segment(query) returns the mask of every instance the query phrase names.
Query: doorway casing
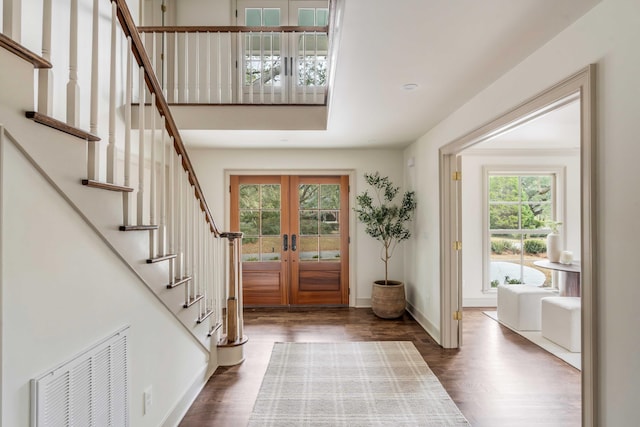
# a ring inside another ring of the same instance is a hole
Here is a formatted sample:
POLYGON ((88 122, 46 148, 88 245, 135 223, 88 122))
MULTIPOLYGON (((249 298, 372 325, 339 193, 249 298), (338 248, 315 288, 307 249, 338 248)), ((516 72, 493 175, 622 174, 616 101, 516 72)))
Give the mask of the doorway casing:
POLYGON ((462 318, 456 315, 462 310, 462 285, 460 248, 455 243, 460 235, 461 227, 458 194, 459 181, 452 179, 453 173, 459 170, 457 161, 460 153, 467 148, 506 132, 576 100, 580 101, 581 124, 580 149, 581 226, 582 348, 582 425, 588 427, 594 426, 598 418, 595 400, 597 385, 597 307, 595 299, 597 280, 595 244, 597 235, 596 230, 596 132, 595 65, 592 64, 484 125, 440 148, 439 153, 440 181, 440 290, 441 294, 440 343, 445 348, 457 348, 461 346, 460 336, 462 325, 462 318))

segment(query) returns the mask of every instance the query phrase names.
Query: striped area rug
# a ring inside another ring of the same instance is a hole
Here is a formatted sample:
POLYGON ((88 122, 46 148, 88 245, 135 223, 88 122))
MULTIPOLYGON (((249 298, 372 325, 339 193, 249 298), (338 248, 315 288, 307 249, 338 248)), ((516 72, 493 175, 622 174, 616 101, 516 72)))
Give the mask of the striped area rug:
POLYGON ((346 342, 342 343, 276 343, 250 419, 249 426, 448 426, 470 426, 467 421, 411 342, 346 342))

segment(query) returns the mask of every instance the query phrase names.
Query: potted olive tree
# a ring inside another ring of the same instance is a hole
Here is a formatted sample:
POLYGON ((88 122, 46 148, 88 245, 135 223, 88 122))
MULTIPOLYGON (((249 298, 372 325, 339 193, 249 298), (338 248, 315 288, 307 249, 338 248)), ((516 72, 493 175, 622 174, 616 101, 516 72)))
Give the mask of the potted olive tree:
POLYGON ((357 205, 354 210, 357 214, 357 219, 364 224, 366 233, 381 243, 380 259, 384 262, 385 273, 384 280, 378 280, 374 282, 372 292, 372 309, 377 316, 383 318, 397 318, 404 313, 406 302, 403 282, 388 279, 388 264, 399 242, 409 238, 411 234, 407 224, 412 218, 417 205, 414 191, 408 191, 403 194, 400 204, 393 202, 401 189, 392 184, 389 178, 380 176, 379 171, 372 174, 364 174, 365 181, 373 188, 373 196, 367 190, 356 197, 357 205))

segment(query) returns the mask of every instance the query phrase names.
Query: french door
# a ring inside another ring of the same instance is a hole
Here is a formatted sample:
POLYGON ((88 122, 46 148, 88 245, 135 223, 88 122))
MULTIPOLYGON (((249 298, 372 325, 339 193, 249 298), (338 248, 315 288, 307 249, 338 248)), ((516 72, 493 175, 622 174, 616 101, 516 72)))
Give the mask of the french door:
MULTIPOLYGON (((243 33, 239 46, 241 90, 238 91, 241 103, 323 103, 327 82, 328 52, 328 39, 326 34, 306 33, 292 33, 257 31, 252 33, 243 33)), ((258 27, 301 26, 326 26, 328 22, 328 0, 238 0, 237 24, 241 26, 258 27)))
POLYGON ((244 232, 242 256, 243 268, 243 298, 245 306, 328 305, 349 305, 348 268, 348 176, 282 176, 231 176, 231 229, 244 232))

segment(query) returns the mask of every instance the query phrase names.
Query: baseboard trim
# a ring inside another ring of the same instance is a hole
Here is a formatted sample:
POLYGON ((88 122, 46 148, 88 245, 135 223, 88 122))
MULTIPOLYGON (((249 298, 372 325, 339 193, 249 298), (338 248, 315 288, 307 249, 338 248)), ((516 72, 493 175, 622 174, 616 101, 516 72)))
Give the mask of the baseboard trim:
POLYGON ((483 298, 463 298, 463 307, 497 307, 497 294, 492 296, 483 298))
POLYGON ((206 384, 213 372, 208 365, 204 365, 195 377, 191 385, 187 389, 180 400, 176 404, 171 412, 165 418, 161 425, 164 427, 177 427, 182 420, 197 397, 206 384))
POLYGON ((358 308, 370 308, 371 306, 371 298, 357 298, 356 301, 355 307, 358 308))
POLYGON ((414 306, 407 301, 407 310, 421 327, 441 346, 440 333, 440 329, 433 324, 423 313, 414 306))

